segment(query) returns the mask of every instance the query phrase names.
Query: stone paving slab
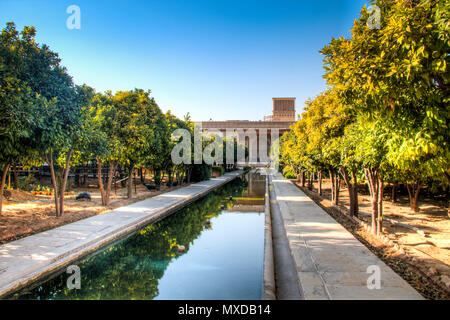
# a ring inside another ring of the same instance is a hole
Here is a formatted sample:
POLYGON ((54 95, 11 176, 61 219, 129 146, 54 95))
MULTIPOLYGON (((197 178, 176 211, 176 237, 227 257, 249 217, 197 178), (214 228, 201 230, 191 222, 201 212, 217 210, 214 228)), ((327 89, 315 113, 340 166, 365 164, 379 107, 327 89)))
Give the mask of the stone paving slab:
POLYGON ((243 173, 242 170, 224 174, 221 178, 215 178, 178 189, 101 214, 14 241, 0 246, 0 297, 5 297, 42 277, 47 275, 61 267, 119 238, 148 224, 161 219, 171 214, 205 195, 211 191, 229 182, 243 173))
POLYGON ((368 300, 395 299, 402 300, 415 299, 420 300, 424 298, 404 280, 361 243, 349 232, 292 183, 278 173, 271 176, 271 180, 287 234, 290 249, 296 265, 297 273, 306 300, 368 300), (370 290, 367 286, 367 280, 373 273, 367 273, 367 267, 375 265, 379 267, 381 288, 370 290))

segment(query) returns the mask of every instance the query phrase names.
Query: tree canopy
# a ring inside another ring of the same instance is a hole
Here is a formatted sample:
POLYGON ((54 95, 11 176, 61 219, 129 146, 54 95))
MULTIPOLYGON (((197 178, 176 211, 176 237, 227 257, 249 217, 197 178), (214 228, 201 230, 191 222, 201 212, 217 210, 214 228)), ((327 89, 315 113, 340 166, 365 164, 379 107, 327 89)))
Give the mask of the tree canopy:
MULTIPOLYGON (((163 170, 168 172, 171 180, 176 171, 179 180, 181 171, 189 171, 189 178, 192 166, 175 166, 171 160, 171 151, 176 143, 172 138, 172 134, 177 128, 191 129, 192 125, 187 119, 181 120, 169 112, 163 113, 152 96, 150 90, 137 89, 132 90, 99 93, 87 85, 75 85, 66 68, 62 66, 60 57, 46 45, 40 45, 35 41, 36 31, 34 27, 24 27, 22 32, 17 31, 14 23, 8 23, 0 35, 0 147, 3 151, 0 155, 1 182, 0 189, 0 204, 7 173, 10 167, 19 163, 33 165, 44 164, 49 167, 55 199, 56 216, 61 216, 64 211, 64 196, 71 166, 97 162, 98 182, 102 197, 102 205, 108 205, 112 181, 119 167, 127 170, 128 190, 128 197, 132 197, 132 183, 135 170, 149 169, 155 171, 155 182, 159 188, 160 174, 163 170), (102 170, 105 163, 109 169, 105 186, 102 177, 102 170)), ((202 170, 210 171, 210 166, 204 163, 194 165, 202 170)))
POLYGON ((449 125, 449 36, 449 8, 446 0, 389 1, 375 0, 370 3, 379 7, 381 11, 380 29, 370 28, 367 23, 370 16, 369 10, 363 6, 360 18, 355 21, 350 38, 334 38, 320 51, 324 57, 324 68, 328 89, 314 99, 306 102, 306 108, 299 121, 293 125, 292 132, 284 137, 282 156, 284 162, 298 171, 319 172, 329 167, 331 177, 338 170, 352 193, 358 177, 364 176, 371 192, 373 216, 372 224, 374 232, 380 232, 382 217, 382 202, 384 183, 403 181, 410 192, 412 209, 417 210, 417 195, 423 183, 438 183, 447 188, 450 180, 449 125))

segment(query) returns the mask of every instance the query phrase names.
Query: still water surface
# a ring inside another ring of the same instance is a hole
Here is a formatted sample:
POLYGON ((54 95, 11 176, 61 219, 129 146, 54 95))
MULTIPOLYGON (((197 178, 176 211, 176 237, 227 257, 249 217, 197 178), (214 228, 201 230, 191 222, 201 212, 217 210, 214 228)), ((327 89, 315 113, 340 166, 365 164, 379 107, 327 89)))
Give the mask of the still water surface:
POLYGON ((262 210, 264 191, 264 178, 256 174, 250 174, 244 179, 237 179, 162 221, 145 227, 135 234, 112 245, 76 263, 81 269, 81 289, 68 289, 66 284, 69 275, 64 272, 45 282, 14 297, 21 299, 203 299, 260 299, 262 289, 264 242, 264 214, 262 210), (181 245, 185 246, 185 252, 179 253, 177 248, 181 245))

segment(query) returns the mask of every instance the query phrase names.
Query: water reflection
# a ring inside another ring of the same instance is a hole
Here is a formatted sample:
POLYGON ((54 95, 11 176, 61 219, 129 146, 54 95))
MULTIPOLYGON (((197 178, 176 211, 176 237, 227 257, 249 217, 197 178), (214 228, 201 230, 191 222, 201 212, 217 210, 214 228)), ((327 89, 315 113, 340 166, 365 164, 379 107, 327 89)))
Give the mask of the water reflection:
POLYGON ((261 178, 250 176, 243 180, 237 179, 170 217, 142 229, 134 235, 105 249, 97 254, 78 263, 81 271, 81 289, 68 289, 66 283, 68 275, 63 273, 25 293, 15 296, 21 299, 257 299, 261 298, 264 227, 264 215, 256 212, 237 212, 239 199, 261 198, 264 194, 264 187, 260 195, 261 186, 252 184, 261 182, 261 178), (181 244, 186 250, 180 254, 178 249, 181 244))
POLYGON ((233 211, 248 212, 264 212, 264 208, 265 200, 264 202, 265 186, 265 176, 260 174, 257 170, 257 172, 248 173, 245 179, 247 182, 243 189, 241 196, 233 199, 234 200, 233 207, 229 210, 233 211))

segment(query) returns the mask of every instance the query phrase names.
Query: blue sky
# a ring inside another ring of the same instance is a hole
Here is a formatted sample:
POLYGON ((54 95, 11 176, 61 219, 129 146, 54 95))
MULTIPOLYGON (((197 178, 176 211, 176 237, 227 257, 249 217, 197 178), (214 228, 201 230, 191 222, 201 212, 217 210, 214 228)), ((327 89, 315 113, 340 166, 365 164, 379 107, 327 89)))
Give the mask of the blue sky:
POLYGON ((190 1, 172 0, 156 1, 70 0, 0 0, 0 24, 3 28, 8 21, 14 21, 20 30, 27 24, 37 27, 37 41, 48 45, 57 52, 77 84, 87 83, 98 91, 112 90, 149 89, 163 111, 170 110, 180 118, 189 111, 194 120, 262 120, 264 115, 272 113, 272 97, 297 97, 297 112, 301 112, 305 100, 316 95, 325 89, 321 56, 318 51, 330 41, 331 37, 348 36, 354 20, 359 16, 360 8, 368 2, 364 0, 281 1, 213 0, 190 1), (67 15, 66 8, 73 4, 81 8, 81 30, 69 30, 66 26, 67 15))

